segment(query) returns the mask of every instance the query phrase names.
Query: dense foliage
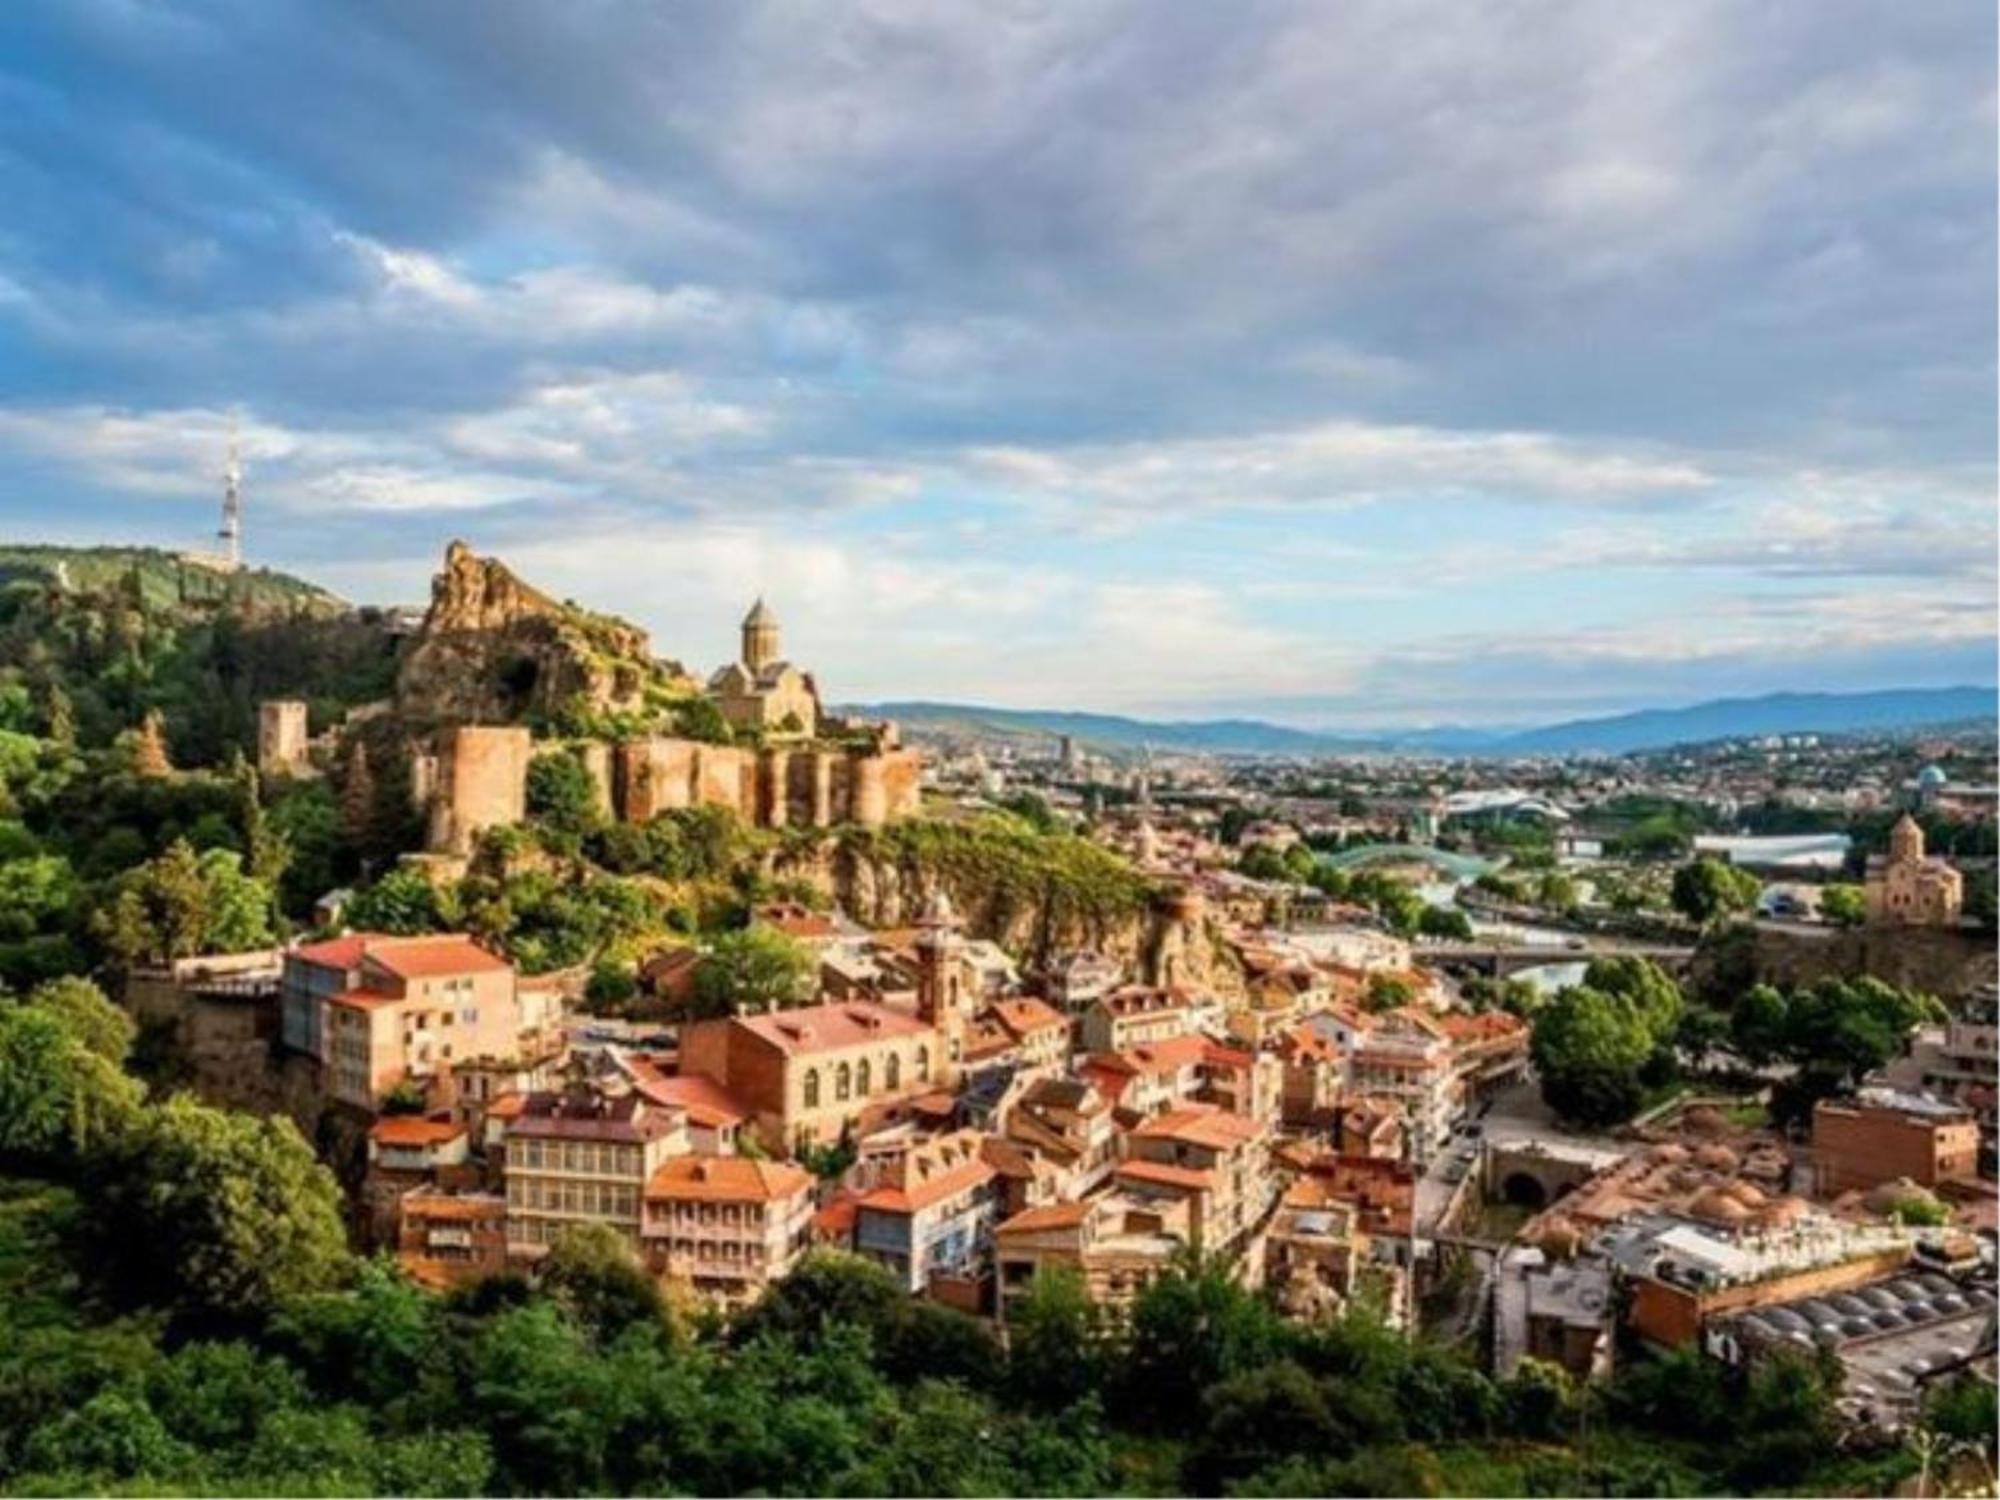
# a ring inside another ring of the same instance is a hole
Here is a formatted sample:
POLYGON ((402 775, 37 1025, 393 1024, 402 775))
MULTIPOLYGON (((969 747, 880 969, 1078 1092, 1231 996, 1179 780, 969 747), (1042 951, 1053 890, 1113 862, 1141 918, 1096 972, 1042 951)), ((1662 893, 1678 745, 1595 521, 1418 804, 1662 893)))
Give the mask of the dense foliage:
POLYGON ((1026 1296, 1007 1348, 979 1321, 908 1296, 881 1270, 846 1255, 819 1253, 732 1326, 674 1314, 609 1234, 580 1235, 558 1246, 536 1285, 505 1275, 444 1299, 416 1290, 383 1263, 289 1289, 233 1327, 163 1322, 153 1309, 99 1301, 66 1247, 85 1205, 67 1191, 19 1181, 0 1189, 0 1484, 12 1492, 374 1493, 1053 1494, 1181 1491, 1240 1494, 1671 1494, 1854 1482, 1831 1440, 1831 1382, 1817 1365, 1777 1364, 1746 1381, 1697 1360, 1637 1370, 1609 1393, 1588 1392, 1536 1361, 1496 1383, 1448 1350, 1396 1336, 1364 1309, 1318 1324, 1287 1321, 1219 1269, 1190 1262, 1143 1294, 1127 1326, 1102 1318, 1069 1275, 1045 1275, 1026 1296))

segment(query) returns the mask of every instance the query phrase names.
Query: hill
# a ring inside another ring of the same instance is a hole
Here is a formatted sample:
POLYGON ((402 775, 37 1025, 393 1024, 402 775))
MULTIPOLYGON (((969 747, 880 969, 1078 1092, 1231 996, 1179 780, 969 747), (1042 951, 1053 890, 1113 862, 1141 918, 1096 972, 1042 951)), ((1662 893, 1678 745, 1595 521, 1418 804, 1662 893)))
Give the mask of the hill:
POLYGON ((1856 693, 1783 693, 1571 721, 1514 732, 1452 726, 1413 730, 1317 732, 1248 719, 1161 721, 1076 712, 1006 709, 925 701, 889 702, 857 706, 854 711, 893 719, 912 731, 1046 742, 1062 734, 1104 750, 1169 749, 1209 754, 1303 756, 1396 752, 1488 756, 1624 753, 1761 734, 1882 732, 1970 721, 1992 723, 1996 708, 1996 689, 1965 686, 1856 693))
POLYGON ((1495 754, 1621 753, 1750 736, 1786 733, 1852 733, 1911 729, 1965 721, 1994 722, 1997 701, 1995 688, 1963 686, 1939 689, 1904 689, 1857 693, 1780 693, 1750 698, 1714 700, 1676 709, 1651 709, 1623 715, 1562 723, 1509 736, 1490 748, 1495 754))
POLYGON ((71 547, 36 545, 0 545, 0 587, 17 582, 60 583, 66 590, 84 594, 106 594, 118 589, 137 589, 136 602, 150 608, 231 604, 253 611, 344 613, 350 606, 328 591, 294 576, 266 569, 245 568, 231 573, 164 549, 137 547, 71 547))

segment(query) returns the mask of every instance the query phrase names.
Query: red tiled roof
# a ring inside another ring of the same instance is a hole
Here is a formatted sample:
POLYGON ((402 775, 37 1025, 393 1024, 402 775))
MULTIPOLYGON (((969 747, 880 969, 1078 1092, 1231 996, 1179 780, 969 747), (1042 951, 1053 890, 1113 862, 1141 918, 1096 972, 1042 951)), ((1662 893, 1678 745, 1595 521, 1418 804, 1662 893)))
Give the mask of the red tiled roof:
POLYGON ((933 1030, 927 1024, 878 1004, 858 1000, 735 1018, 730 1024, 740 1026, 786 1054, 797 1055, 837 1050, 887 1038, 916 1036, 933 1030))
POLYGON ((314 966, 350 972, 360 967, 365 958, 404 979, 511 969, 511 965, 464 934, 445 934, 408 937, 369 933, 353 933, 320 943, 304 945, 292 951, 294 956, 314 966))
POLYGON ((707 1128, 716 1129, 739 1125, 750 1118, 750 1111, 723 1087, 702 1075, 669 1074, 650 1058, 634 1055, 627 1058, 634 1085, 646 1098, 666 1107, 684 1111, 692 1123, 707 1128))
POLYGON ((662 1164, 645 1186, 647 1200, 764 1203, 790 1198, 810 1191, 814 1179, 803 1170, 790 1164, 739 1157, 691 1155, 673 1158, 662 1164))
POLYGON ((1203 1062, 1214 1044, 1201 1035, 1190 1035, 1133 1046, 1120 1052, 1091 1055, 1088 1066, 1115 1073, 1142 1074, 1174 1071, 1203 1062))

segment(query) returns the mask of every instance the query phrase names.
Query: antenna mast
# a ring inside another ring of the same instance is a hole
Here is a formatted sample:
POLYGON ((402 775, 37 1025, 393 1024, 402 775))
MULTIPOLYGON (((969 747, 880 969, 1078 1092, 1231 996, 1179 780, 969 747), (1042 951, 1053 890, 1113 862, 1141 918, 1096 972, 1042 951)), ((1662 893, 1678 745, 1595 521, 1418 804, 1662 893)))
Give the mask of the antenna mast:
POLYGON ((223 545, 224 556, 230 569, 235 570, 241 566, 242 517, 241 512, 241 469, 236 417, 232 414, 229 426, 228 454, 224 476, 224 488, 220 528, 217 534, 223 545))

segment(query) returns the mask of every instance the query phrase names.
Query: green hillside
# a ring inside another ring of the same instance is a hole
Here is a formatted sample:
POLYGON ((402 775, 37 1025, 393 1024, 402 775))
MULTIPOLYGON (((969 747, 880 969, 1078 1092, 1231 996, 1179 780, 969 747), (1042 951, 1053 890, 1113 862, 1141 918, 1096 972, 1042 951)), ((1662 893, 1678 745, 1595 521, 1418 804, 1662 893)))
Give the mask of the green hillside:
POLYGON ((0 586, 22 581, 61 583, 69 590, 94 595, 121 589, 149 608, 232 604, 254 611, 292 612, 303 609, 331 614, 347 611, 346 603, 315 585, 289 575, 265 569, 244 569, 231 574, 158 548, 108 547, 83 548, 40 545, 0 545, 0 586))

